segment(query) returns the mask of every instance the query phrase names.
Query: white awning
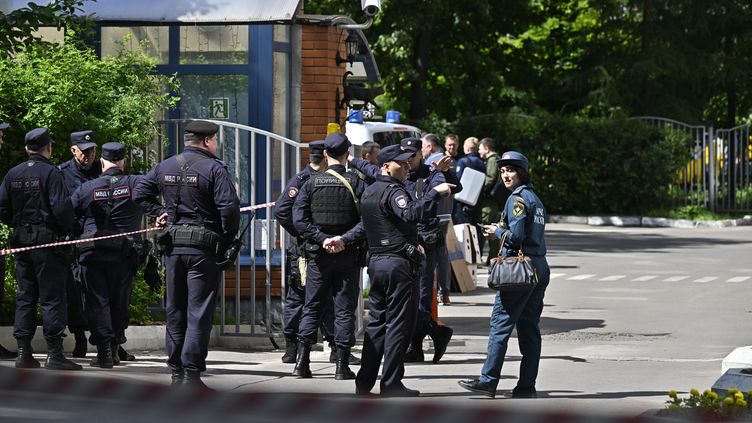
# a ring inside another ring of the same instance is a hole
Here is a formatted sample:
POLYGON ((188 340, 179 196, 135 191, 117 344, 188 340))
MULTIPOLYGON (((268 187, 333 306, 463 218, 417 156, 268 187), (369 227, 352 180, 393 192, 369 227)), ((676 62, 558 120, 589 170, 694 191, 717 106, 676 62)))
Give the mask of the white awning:
MULTIPOLYGON (((94 14, 95 21, 104 22, 136 22, 169 23, 177 22, 192 23, 215 23, 235 22, 239 23, 282 22, 292 22, 301 0, 159 0, 98 0, 94 2, 85 2, 83 7, 85 15, 94 14)), ((0 10, 7 12, 25 7, 30 0, 0 0, 0 10)), ((32 1, 32 3, 43 4, 49 3, 42 1, 32 1)))

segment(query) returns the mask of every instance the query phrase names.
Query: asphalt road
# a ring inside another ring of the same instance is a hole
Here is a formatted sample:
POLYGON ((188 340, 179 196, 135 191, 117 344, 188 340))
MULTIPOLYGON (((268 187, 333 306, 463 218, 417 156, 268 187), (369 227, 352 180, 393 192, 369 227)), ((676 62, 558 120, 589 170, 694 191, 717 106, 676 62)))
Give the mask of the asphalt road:
MULTIPOLYGON (((547 292, 542 320, 543 354, 537 388, 541 397, 535 401, 504 398, 503 392, 514 387, 520 357, 515 338, 511 341, 497 400, 483 399, 457 387, 456 380, 477 376, 485 358, 488 324, 494 293, 486 288, 483 271, 478 278, 478 290, 452 296, 453 305, 440 308, 440 319, 456 331, 445 358, 439 364, 408 364, 404 384, 422 391, 421 399, 384 400, 419 410, 430 405, 461 410, 487 408, 518 412, 548 412, 624 416, 642 415, 663 407, 668 390, 708 389, 720 375, 721 360, 736 347, 752 344, 752 288, 752 227, 711 229, 623 228, 554 224, 547 226, 548 257, 553 278, 547 292)), ((266 393, 290 395, 311 394, 352 402, 353 381, 333 381, 334 366, 326 361, 328 352, 313 352, 313 379, 301 380, 289 376, 293 366, 280 363, 280 351, 210 351, 205 383, 222 392, 266 393)), ((0 419, 12 420, 19 415, 39 421, 78 418, 82 421, 99 421, 87 408, 73 407, 70 402, 34 401, 22 394, 5 395, 7 405, 0 407, 0 419)), ((74 377, 92 381, 105 376, 124 381, 168 384, 163 352, 139 352, 139 361, 107 371, 87 367, 74 377)), ((12 367, 12 361, 2 361, 0 366, 12 367)))

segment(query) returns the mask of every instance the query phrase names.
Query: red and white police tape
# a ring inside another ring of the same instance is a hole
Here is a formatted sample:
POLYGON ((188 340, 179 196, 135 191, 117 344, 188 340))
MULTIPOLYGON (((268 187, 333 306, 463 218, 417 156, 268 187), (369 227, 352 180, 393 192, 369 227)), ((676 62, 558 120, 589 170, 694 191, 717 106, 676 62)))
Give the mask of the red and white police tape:
MULTIPOLYGON (((143 229, 129 232, 90 238, 61 241, 31 246, 6 249, 0 249, 0 256, 39 249, 76 244, 120 237, 160 230, 162 228, 156 227, 143 229)), ((240 209, 240 212, 246 212, 273 206, 276 202, 270 202, 262 204, 244 207, 240 209)))

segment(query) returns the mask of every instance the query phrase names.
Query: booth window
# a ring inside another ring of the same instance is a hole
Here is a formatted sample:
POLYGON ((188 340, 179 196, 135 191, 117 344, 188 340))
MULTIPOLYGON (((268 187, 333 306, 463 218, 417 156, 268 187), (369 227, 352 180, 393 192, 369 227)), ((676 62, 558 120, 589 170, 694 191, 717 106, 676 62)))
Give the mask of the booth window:
POLYGON ((180 26, 180 64, 248 64, 248 25, 203 25, 201 26, 180 26))
POLYGON ((147 55, 156 59, 157 64, 167 64, 169 59, 169 28, 165 26, 147 26, 117 27, 103 26, 101 29, 101 57, 116 56, 122 51, 136 51, 140 49, 147 55))

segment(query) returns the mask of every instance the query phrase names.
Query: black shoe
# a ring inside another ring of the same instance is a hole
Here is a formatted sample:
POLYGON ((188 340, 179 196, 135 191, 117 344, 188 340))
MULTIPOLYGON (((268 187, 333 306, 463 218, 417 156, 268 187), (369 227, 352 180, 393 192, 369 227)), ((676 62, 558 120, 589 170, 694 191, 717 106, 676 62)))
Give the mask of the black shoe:
POLYGON ((405 354, 404 361, 406 363, 424 362, 425 359, 422 347, 423 346, 417 347, 413 344, 411 344, 405 354))
POLYGON ((28 337, 24 337, 22 338, 17 338, 17 346, 18 350, 17 357, 15 363, 15 368, 41 368, 41 363, 32 356, 33 351, 31 345, 31 339, 28 337))
POLYGON ((512 398, 524 398, 528 399, 537 398, 537 390, 533 387, 524 387, 516 386, 512 392, 512 398))
POLYGON ((9 351, 4 347, 0 344, 0 359, 14 359, 17 357, 17 353, 9 351))
POLYGON ((185 372, 183 368, 175 369, 177 368, 172 368, 171 371, 171 386, 174 387, 178 387, 183 385, 185 377, 185 372))
POLYGON ((82 370, 82 366, 71 361, 64 357, 63 353, 62 338, 47 338, 48 353, 45 368, 51 370, 77 371, 82 370))
POLYGON ((350 365, 360 365, 362 361, 351 353, 349 356, 349 357, 348 361, 350 365))
POLYGON ((292 373, 293 376, 297 376, 300 378, 312 378, 312 373, 310 369, 310 357, 311 345, 303 342, 299 342, 297 347, 298 355, 295 367, 292 373))
POLYGON ((417 390, 413 390, 406 387, 400 383, 396 385, 391 387, 381 387, 380 395, 383 397, 418 397, 421 393, 417 390))
POLYGON ((474 392, 479 393, 487 397, 495 398, 496 388, 490 383, 486 383, 480 382, 477 378, 472 380, 462 380, 457 383, 462 387, 470 391, 474 392))
POLYGON ((367 397, 371 397, 376 396, 376 395, 372 393, 370 389, 366 389, 365 387, 361 387, 356 381, 356 390, 355 392, 356 396, 367 397))
POLYGON ((438 363, 445 353, 453 334, 453 330, 447 326, 438 326, 435 322, 431 322, 429 326, 429 334, 433 340, 434 348, 434 355, 432 361, 434 364, 438 363))
POLYGON ((117 366, 121 365, 120 356, 119 358, 118 351, 119 345, 116 341, 112 341, 111 344, 112 357, 113 365, 117 366))
POLYGON ((71 354, 72 357, 81 358, 86 357, 88 346, 86 337, 84 331, 74 331, 75 343, 74 349, 71 354))
POLYGON ((356 375, 349 367, 350 348, 338 347, 337 352, 337 358, 335 376, 335 380, 350 380, 355 379, 356 375))
POLYGON ((90 363, 90 366, 94 367, 98 367, 102 368, 109 369, 113 368, 113 358, 111 346, 110 342, 106 342, 97 346, 97 354, 90 363))
POLYGON ((186 370, 182 386, 187 388, 192 389, 199 391, 214 391, 210 388, 202 381, 200 372, 194 371, 186 370))
POLYGON ((134 355, 130 353, 121 346, 123 345, 118 345, 117 351, 117 355, 120 361, 135 361, 136 359, 134 355))
POLYGON ((284 355, 280 358, 283 363, 291 364, 296 362, 297 354, 297 341, 292 339, 286 339, 286 349, 284 355))

